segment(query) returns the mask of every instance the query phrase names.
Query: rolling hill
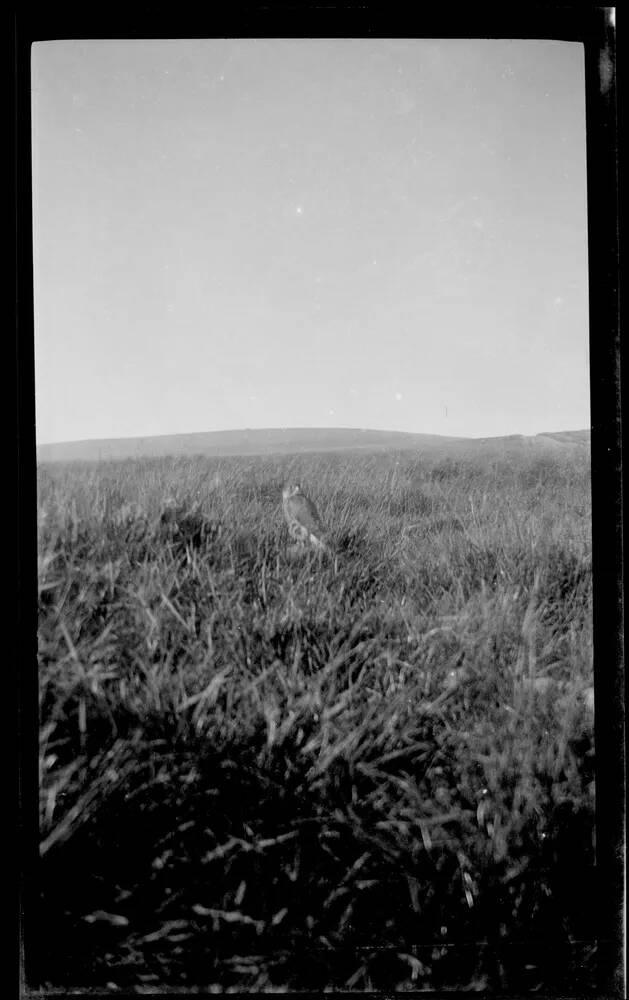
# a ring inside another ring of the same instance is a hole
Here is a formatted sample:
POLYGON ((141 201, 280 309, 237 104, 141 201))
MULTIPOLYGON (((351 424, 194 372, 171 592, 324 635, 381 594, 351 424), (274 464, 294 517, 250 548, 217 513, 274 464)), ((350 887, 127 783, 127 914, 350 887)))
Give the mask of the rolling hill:
POLYGON ((500 454, 537 451, 541 453, 590 448, 590 430, 552 432, 530 436, 515 435, 487 438, 471 438, 388 431, 336 428, 273 428, 218 431, 158 436, 85 440, 39 445, 37 449, 38 462, 115 460, 150 457, 205 455, 210 456, 284 454, 335 451, 380 451, 409 450, 455 454, 480 451, 500 454))

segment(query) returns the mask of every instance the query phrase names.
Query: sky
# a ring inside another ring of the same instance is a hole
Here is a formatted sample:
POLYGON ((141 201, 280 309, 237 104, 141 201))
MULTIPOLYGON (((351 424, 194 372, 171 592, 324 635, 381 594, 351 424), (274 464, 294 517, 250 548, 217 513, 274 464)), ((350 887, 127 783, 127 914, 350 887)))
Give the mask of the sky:
POLYGON ((82 40, 37 42, 32 48, 33 197, 36 417, 38 443, 263 427, 356 427, 475 437, 586 428, 590 425, 589 388, 584 51, 580 43, 532 40, 213 39, 205 40, 82 40))

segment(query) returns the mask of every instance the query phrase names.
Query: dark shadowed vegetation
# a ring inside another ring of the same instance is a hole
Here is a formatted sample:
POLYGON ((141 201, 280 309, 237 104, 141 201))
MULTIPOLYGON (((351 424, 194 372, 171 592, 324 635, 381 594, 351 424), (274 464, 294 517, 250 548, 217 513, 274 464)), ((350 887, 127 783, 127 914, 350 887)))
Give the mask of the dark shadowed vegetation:
POLYGON ((152 991, 164 986, 215 991, 479 989, 507 992, 586 992, 595 988, 595 930, 588 904, 593 861, 594 803, 589 462, 586 455, 443 460, 400 454, 204 459, 184 458, 39 467, 39 638, 41 739, 41 984, 152 991), (336 560, 291 552, 281 517, 281 485, 292 476, 315 498, 337 553, 336 560))

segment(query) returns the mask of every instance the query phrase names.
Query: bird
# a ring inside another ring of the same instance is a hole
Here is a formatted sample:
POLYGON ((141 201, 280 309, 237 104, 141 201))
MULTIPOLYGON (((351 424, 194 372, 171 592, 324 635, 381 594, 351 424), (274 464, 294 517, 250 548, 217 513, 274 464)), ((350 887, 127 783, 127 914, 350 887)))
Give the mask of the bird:
POLYGON ((325 537, 325 531, 315 505, 302 491, 299 484, 285 486, 283 490, 283 511, 291 538, 302 547, 309 543, 317 550, 323 552, 330 552, 330 547, 325 537))

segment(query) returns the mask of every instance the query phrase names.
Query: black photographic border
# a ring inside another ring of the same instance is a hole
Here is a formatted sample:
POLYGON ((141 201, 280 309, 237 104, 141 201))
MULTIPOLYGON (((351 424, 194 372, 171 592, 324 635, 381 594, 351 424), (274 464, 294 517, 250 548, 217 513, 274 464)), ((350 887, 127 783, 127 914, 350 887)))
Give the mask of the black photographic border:
POLYGON ((38 812, 36 618, 36 455, 35 438, 30 85, 30 47, 34 41, 58 38, 351 37, 564 39, 585 45, 587 155, 593 540, 596 781, 596 906, 601 957, 600 997, 624 996, 626 968, 623 910, 625 902, 625 717, 622 494, 623 475, 621 421, 621 343, 619 329, 619 169, 615 8, 535 5, 413 9, 383 5, 340 6, 230 5, 214 12, 166 14, 165 9, 144 5, 137 9, 112 12, 58 9, 40 13, 13 13, 10 46, 15 211, 15 338, 8 395, 16 425, 15 465, 10 468, 15 517, 15 599, 8 607, 9 663, 15 674, 18 761, 17 810, 19 949, 20 992, 26 996, 33 981, 33 940, 45 930, 37 927, 38 812))

